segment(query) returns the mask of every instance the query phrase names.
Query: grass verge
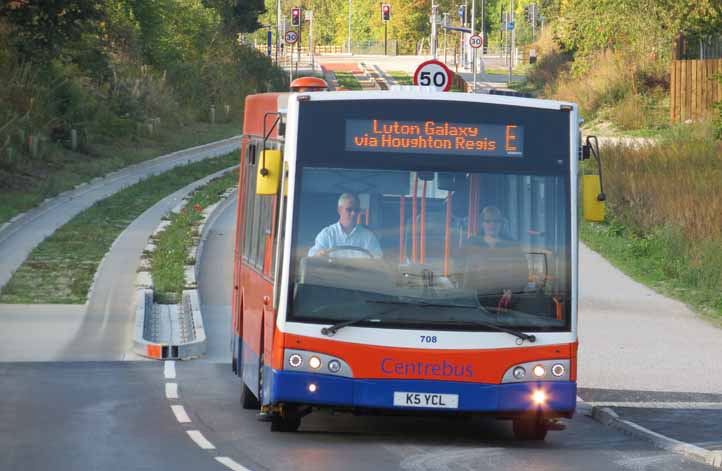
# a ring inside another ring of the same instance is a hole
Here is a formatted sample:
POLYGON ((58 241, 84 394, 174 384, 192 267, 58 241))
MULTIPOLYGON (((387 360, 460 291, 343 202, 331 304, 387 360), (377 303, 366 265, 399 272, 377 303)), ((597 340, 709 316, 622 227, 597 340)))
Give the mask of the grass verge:
POLYGON ((163 174, 149 178, 123 190, 99 202, 77 215, 34 249, 0 293, 0 303, 33 303, 80 304, 84 303, 98 265, 114 241, 123 230, 146 210, 165 197, 186 185, 207 175, 236 164, 238 159, 236 152, 225 156, 178 167, 163 174))
POLYGON ((205 208, 219 201, 225 191, 238 183, 238 169, 213 180, 203 187, 197 190, 188 198, 186 206, 177 214, 172 212, 169 217, 170 225, 161 233, 156 241, 156 248, 151 257, 151 270, 153 278, 155 299, 156 303, 171 304, 180 302, 185 283, 184 274, 184 267, 196 262, 188 259, 188 253, 194 242, 200 235, 198 231, 198 226, 202 218, 202 213, 205 208))
POLYGON ((361 85, 353 74, 349 72, 343 72, 339 71, 335 73, 338 85, 338 86, 344 88, 348 90, 362 90, 361 85))
POLYGON ((16 171, 9 172, 0 167, 0 225, 16 215, 36 207, 46 198, 50 198, 79 184, 109 173, 115 170, 171 152, 219 140, 240 134, 241 126, 237 121, 212 125, 208 123, 197 123, 183 127, 181 132, 175 127, 162 127, 151 137, 142 137, 134 142, 117 142, 102 144, 95 143, 87 149, 85 153, 74 152, 59 145, 49 147, 43 158, 35 160, 31 159, 19 163, 16 171))
POLYGON ((413 85, 413 79, 412 75, 402 71, 390 71, 385 73, 392 78, 393 78, 397 85, 413 85))

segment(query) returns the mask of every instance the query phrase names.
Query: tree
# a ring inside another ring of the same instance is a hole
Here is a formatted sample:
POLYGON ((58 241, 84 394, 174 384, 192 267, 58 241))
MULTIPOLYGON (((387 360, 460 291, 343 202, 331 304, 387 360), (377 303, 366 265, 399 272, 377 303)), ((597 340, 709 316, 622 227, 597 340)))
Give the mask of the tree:
POLYGON ((223 29, 227 34, 232 34, 257 31, 261 26, 258 20, 260 15, 266 11, 264 0, 204 0, 205 4, 217 10, 220 16, 223 29))
POLYGON ((97 32, 98 22, 103 16, 103 3, 93 0, 8 0, 0 4, 0 16, 5 17, 14 30, 13 45, 22 57, 40 59, 54 56, 61 50, 66 43, 79 40, 85 32, 97 32))

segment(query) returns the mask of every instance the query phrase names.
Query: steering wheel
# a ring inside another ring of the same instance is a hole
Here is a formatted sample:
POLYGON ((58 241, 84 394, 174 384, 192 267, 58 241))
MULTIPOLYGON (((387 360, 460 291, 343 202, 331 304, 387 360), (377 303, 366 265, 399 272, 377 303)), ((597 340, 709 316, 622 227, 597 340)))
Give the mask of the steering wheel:
POLYGON ((325 255, 330 257, 333 252, 339 251, 350 250, 360 252, 367 256, 368 259, 374 258, 373 254, 369 251, 363 248, 349 245, 342 245, 340 246, 336 246, 331 248, 326 251, 325 255))

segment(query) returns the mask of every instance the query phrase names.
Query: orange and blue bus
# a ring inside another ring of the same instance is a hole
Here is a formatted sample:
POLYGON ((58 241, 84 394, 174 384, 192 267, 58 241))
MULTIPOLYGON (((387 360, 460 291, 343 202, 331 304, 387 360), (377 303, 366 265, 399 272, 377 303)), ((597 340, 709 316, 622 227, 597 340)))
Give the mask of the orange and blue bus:
POLYGON ((548 431, 563 428, 562 420, 575 412, 577 364, 577 164, 580 148, 578 109, 571 103, 486 94, 432 93, 401 89, 388 91, 272 93, 249 96, 246 103, 238 197, 234 267, 232 365, 241 380, 240 398, 243 408, 257 408, 274 431, 296 431, 306 415, 322 409, 367 414, 428 414, 482 415, 513 421, 513 434, 522 439, 544 439, 548 431))

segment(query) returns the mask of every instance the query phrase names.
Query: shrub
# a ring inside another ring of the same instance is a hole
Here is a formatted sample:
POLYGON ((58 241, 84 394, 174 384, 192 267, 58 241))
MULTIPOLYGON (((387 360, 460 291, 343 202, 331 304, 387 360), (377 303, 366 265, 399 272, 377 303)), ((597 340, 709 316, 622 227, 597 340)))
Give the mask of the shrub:
POLYGON ((722 240, 722 194, 719 190, 719 183, 722 179, 722 144, 711 139, 712 128, 708 123, 695 126, 683 126, 676 129, 656 145, 635 148, 623 145, 607 147, 605 151, 605 181, 610 211, 622 219, 625 224, 638 230, 642 233, 647 233, 659 227, 668 227, 683 233, 688 240, 698 241, 715 239, 722 240))
MULTIPOLYGON (((715 105, 715 109, 718 114, 714 121, 714 127, 715 125, 714 134, 716 139, 722 140, 722 100, 715 105)), ((715 79, 722 83, 722 74, 716 74, 715 79)))

